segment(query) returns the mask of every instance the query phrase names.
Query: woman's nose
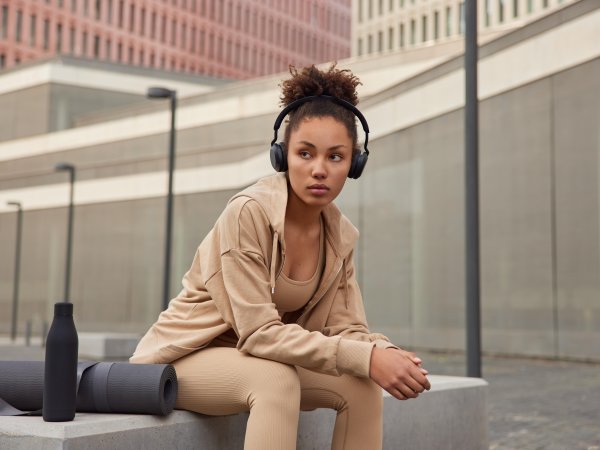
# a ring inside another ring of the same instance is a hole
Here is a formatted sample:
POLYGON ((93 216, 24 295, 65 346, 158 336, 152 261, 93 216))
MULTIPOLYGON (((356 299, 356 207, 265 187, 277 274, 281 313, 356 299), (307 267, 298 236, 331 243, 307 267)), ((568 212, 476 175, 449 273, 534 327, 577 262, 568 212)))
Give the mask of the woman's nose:
POLYGON ((317 178, 322 178, 327 176, 326 163, 326 161, 322 158, 315 158, 314 160, 314 164, 312 170, 312 175, 317 178))

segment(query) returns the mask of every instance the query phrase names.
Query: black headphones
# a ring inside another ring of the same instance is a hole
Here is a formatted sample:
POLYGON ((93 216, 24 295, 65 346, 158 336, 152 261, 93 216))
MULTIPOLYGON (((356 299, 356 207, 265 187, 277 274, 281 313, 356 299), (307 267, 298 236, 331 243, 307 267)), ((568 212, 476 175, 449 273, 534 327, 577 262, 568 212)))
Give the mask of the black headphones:
POLYGON ((271 143, 270 154, 271 163, 274 169, 278 172, 286 172, 288 169, 286 152, 284 142, 277 142, 277 137, 278 131, 286 115, 303 104, 312 100, 321 98, 329 100, 344 107, 354 113, 361 123, 365 134, 364 148, 364 152, 353 153, 351 165, 348 175, 348 178, 356 179, 360 177, 367 163, 369 152, 367 147, 369 128, 365 118, 359 110, 352 104, 342 99, 336 97, 325 95, 316 95, 301 98, 292 102, 283 109, 278 116, 274 124, 274 137, 271 143))

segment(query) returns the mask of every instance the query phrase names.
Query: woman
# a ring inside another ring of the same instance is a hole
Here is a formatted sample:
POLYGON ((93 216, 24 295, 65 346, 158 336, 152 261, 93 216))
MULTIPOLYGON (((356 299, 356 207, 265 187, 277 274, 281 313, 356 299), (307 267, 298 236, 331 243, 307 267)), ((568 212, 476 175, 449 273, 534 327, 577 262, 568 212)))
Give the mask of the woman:
POLYGON ((183 278, 183 289, 142 339, 130 361, 137 363, 173 363, 180 381, 176 407, 211 415, 221 415, 250 411, 244 449, 295 449, 299 411, 329 407, 337 410, 332 449, 376 449, 382 446, 382 387, 400 400, 416 397, 430 386, 419 358, 391 344, 385 336, 368 331, 361 297, 354 274, 353 249, 359 234, 333 203, 348 176, 359 177, 367 158, 357 148, 356 105, 358 79, 348 71, 333 67, 324 72, 312 66, 299 71, 291 69, 291 78, 282 83, 282 104, 291 105, 283 143, 273 145, 271 159, 278 174, 264 178, 233 197, 197 251, 191 268, 183 278))

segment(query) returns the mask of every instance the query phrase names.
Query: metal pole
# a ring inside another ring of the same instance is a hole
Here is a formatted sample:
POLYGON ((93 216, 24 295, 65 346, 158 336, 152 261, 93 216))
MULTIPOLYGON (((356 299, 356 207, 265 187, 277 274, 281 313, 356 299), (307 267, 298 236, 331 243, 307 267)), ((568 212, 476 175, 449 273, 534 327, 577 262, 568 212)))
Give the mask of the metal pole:
POLYGON ((8 202, 8 204, 17 207, 17 214, 15 256, 14 281, 13 282, 13 303, 12 308, 11 331, 11 340, 16 341, 18 315, 18 303, 19 293, 20 271, 21 248, 22 236, 22 222, 23 210, 20 202, 8 202))
POLYGON ((65 277, 64 296, 64 302, 70 302, 70 281, 71 277, 72 255, 73 222, 74 205, 73 201, 74 193, 75 171, 75 167, 71 164, 62 162, 64 163, 59 163, 55 166, 55 170, 60 171, 68 171, 69 173, 70 189, 69 198, 67 238, 66 259, 65 277))
POLYGON ((75 170, 73 166, 69 171, 70 179, 70 192, 69 199, 68 222, 67 247, 66 264, 65 286, 64 290, 65 294, 64 299, 65 302, 70 302, 70 287, 72 260, 72 250, 73 228, 73 218, 74 208, 73 199, 75 175, 75 170))
POLYGON ((175 126, 176 96, 176 91, 171 91, 170 99, 171 121, 169 141, 168 174, 168 186, 167 203, 166 226, 165 251, 164 271, 163 290, 163 310, 167 309, 170 298, 170 285, 172 236, 173 208, 173 176, 175 161, 175 126))
POLYGON ((477 34, 477 0, 465 0, 465 154, 465 207, 466 241, 465 255, 466 259, 466 326, 467 376, 473 377, 481 377, 481 335, 480 312, 480 292, 479 229, 479 191, 478 168, 478 110, 477 65, 478 57, 477 34))

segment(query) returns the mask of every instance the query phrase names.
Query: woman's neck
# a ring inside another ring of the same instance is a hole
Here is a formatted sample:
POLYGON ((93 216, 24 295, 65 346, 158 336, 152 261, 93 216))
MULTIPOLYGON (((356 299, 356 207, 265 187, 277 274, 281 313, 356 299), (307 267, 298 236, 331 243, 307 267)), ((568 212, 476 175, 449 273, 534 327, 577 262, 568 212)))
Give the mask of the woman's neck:
POLYGON ((295 226, 308 230, 320 227, 320 216, 323 209, 322 207, 312 207, 308 206, 302 202, 300 200, 293 192, 293 190, 289 187, 289 192, 286 209, 285 218, 286 225, 291 223, 295 226))

